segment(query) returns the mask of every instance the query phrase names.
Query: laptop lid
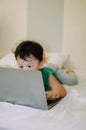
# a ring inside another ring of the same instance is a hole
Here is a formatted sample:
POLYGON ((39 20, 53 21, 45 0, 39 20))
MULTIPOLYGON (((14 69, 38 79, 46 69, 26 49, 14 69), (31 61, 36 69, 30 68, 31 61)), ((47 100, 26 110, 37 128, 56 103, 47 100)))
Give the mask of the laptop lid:
POLYGON ((33 71, 31 70, 27 71, 19 69, 10 68, 6 68, 0 67, 0 101, 9 102, 15 104, 17 104, 29 106, 40 109, 45 110, 47 110, 48 109, 45 93, 43 81, 41 72, 39 71, 33 71))

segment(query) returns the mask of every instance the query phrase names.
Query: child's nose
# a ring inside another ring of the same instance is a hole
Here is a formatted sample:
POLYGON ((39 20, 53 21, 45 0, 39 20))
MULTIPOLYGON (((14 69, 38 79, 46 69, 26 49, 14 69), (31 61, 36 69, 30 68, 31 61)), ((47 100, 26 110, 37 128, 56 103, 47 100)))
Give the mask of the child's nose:
POLYGON ((23 67, 24 70, 28 70, 29 68, 26 66, 23 67))

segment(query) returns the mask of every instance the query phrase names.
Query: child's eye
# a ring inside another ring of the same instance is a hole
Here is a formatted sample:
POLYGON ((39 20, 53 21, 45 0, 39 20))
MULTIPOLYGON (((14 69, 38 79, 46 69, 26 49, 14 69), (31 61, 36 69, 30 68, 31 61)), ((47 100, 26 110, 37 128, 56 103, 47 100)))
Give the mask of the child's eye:
POLYGON ((23 66, 18 66, 21 68, 23 68, 23 66))
POLYGON ((32 66, 28 65, 28 69, 29 68, 32 66))

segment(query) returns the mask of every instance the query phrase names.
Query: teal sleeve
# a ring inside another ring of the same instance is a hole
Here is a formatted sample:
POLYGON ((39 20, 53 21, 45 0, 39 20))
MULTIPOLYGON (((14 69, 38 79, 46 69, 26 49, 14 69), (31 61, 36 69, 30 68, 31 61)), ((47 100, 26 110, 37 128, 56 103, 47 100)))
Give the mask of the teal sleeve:
POLYGON ((50 90, 50 88, 48 84, 49 82, 49 78, 52 73, 56 78, 55 73, 55 71, 53 69, 46 67, 43 68, 39 70, 42 72, 43 80, 46 92, 48 90, 50 90))

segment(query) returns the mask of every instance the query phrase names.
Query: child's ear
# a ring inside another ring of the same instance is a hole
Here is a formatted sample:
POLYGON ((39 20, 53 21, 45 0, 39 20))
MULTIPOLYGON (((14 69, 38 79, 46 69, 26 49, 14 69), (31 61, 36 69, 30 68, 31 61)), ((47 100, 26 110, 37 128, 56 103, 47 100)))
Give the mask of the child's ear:
POLYGON ((44 64, 45 63, 43 59, 40 63, 40 69, 44 64))
POLYGON ((40 68, 45 64, 46 60, 46 57, 44 52, 43 54, 43 59, 40 63, 40 68))
POLYGON ((46 61, 46 56, 44 52, 43 54, 43 58, 44 64, 46 61))

